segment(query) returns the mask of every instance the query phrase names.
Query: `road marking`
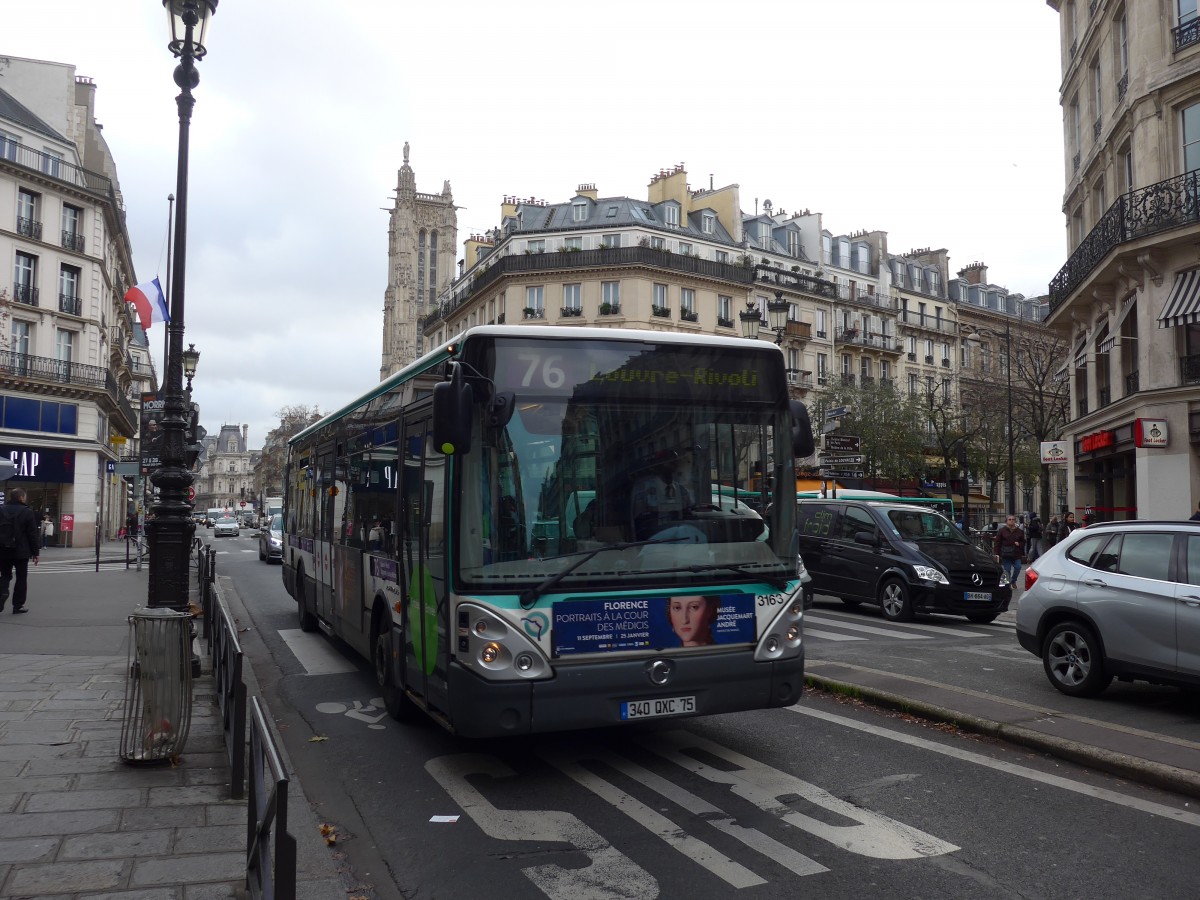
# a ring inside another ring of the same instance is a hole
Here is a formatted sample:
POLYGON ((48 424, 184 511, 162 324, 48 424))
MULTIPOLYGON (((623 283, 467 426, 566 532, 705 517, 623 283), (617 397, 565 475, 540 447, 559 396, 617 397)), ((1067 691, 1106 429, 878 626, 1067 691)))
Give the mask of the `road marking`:
MULTIPOLYGON (((888 623, 897 628, 919 630, 942 635, 980 638, 997 636, 984 632, 978 632, 943 626, 910 622, 908 623, 888 623)), ((828 611, 821 611, 820 616, 835 616, 838 625, 843 625, 847 622, 860 622, 862 617, 846 617, 842 614, 828 611)), ((823 624, 835 624, 826 619, 817 619, 823 624)), ((814 618, 810 612, 805 619, 814 618)))
POLYGON ((716 784, 729 786, 732 792, 782 821, 849 852, 876 859, 913 859, 950 853, 960 848, 913 827, 849 803, 810 783, 689 732, 678 730, 640 739, 638 744, 687 770, 716 784), (833 825, 797 811, 779 798, 797 797, 858 825, 833 825), (691 754, 697 751, 731 764, 732 768, 710 766, 691 754))
POLYGON ((869 639, 864 637, 848 635, 809 628, 806 623, 804 631, 805 637, 816 637, 832 641, 863 641, 869 639))
POLYGON ((800 876, 830 871, 826 867, 755 829, 739 825, 732 816, 685 789, 650 771, 609 751, 582 752, 569 757, 564 753, 544 752, 540 755, 582 785, 602 797, 639 824, 653 823, 651 830, 674 848, 735 887, 741 888, 766 883, 760 876, 722 855, 705 843, 686 834, 677 825, 578 764, 583 759, 599 761, 651 789, 723 833, 732 837, 800 876))
POLYGON ((573 815, 565 811, 499 809, 491 805, 475 787, 467 781, 468 776, 488 776, 494 779, 514 777, 516 773, 499 759, 483 754, 462 754, 435 758, 426 762, 425 768, 487 836, 497 840, 565 843, 574 847, 592 861, 583 868, 566 868, 553 864, 526 867, 521 871, 552 900, 609 900, 614 897, 632 900, 655 900, 659 895, 659 885, 652 876, 573 815))
POLYGON ((794 706, 786 707, 788 711, 808 716, 926 750, 1030 780, 1190 825, 1200 826, 1200 814, 1180 810, 1161 804, 1129 796, 1015 764, 993 759, 978 753, 941 744, 922 738, 904 734, 809 707, 794 706))
POLYGON ((338 674, 358 671, 357 667, 335 650, 329 641, 319 634, 308 634, 296 628, 277 632, 306 671, 306 675, 317 675, 338 674))
POLYGON ((908 634, 903 632, 850 622, 844 622, 839 620, 827 619, 807 613, 805 617, 806 622, 811 621, 821 625, 830 625, 851 630, 897 638, 903 640, 931 640, 927 635, 919 634, 908 634))

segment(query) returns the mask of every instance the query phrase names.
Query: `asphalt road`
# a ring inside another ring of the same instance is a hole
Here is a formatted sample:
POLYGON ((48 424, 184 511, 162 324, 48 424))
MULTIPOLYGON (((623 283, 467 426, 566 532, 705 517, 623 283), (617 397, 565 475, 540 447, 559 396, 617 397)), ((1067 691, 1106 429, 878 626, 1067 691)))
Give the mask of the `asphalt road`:
MULTIPOLYGON (((365 896, 546 898, 675 897, 970 897, 1191 896, 1200 877, 1200 810, 1185 798, 1127 783, 1043 755, 811 691, 797 707, 566 735, 487 741, 460 740, 426 719, 400 724, 382 714, 369 668, 324 636, 299 634, 294 603, 282 588, 279 566, 260 563, 251 537, 218 539, 218 568, 235 607, 244 609, 242 641, 302 785, 321 819, 332 824, 365 896)), ((868 612, 846 614, 840 605, 820 603, 810 618, 809 656, 962 680, 980 689, 1024 691, 1042 703, 1052 699, 1036 659, 1015 648, 1011 627, 935 620, 897 631, 868 612)), ((1189 728, 1181 694, 1162 689, 1139 702, 1137 691, 1108 706, 1123 717, 1153 716, 1161 727, 1189 728)))

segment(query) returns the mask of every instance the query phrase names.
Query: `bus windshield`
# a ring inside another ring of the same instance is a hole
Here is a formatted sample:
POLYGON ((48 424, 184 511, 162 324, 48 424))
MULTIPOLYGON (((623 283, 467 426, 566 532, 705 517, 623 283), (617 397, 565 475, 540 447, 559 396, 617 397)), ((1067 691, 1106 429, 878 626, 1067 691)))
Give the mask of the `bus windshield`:
POLYGON ((780 362, 761 351, 738 352, 638 342, 561 341, 550 344, 497 338, 471 364, 501 392, 513 392, 513 416, 502 426, 488 427, 483 403, 470 450, 462 459, 457 559, 464 588, 509 592, 563 572, 562 587, 685 583, 701 571, 717 580, 748 574, 766 580, 794 577, 795 561, 787 546, 793 512, 789 503, 769 521, 758 506, 764 473, 785 481, 791 475, 790 418, 779 400, 780 362))

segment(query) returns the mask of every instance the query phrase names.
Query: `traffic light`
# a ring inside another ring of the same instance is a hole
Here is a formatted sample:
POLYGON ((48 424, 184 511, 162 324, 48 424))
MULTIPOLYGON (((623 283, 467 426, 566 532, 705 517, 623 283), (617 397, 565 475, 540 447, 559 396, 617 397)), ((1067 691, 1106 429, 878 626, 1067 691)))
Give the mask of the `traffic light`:
POLYGON ((127 511, 132 508, 135 502, 135 492, 134 485, 129 479, 124 479, 127 493, 127 511))

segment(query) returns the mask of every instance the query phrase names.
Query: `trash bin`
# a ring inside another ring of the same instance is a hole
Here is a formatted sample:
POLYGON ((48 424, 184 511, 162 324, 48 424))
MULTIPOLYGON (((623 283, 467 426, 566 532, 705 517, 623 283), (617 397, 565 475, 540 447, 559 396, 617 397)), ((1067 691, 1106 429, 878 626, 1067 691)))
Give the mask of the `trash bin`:
POLYGON ((130 628, 129 668, 121 735, 120 753, 122 761, 129 763, 167 762, 182 752, 190 727, 192 697, 191 614, 167 608, 138 607, 129 618, 130 628))

